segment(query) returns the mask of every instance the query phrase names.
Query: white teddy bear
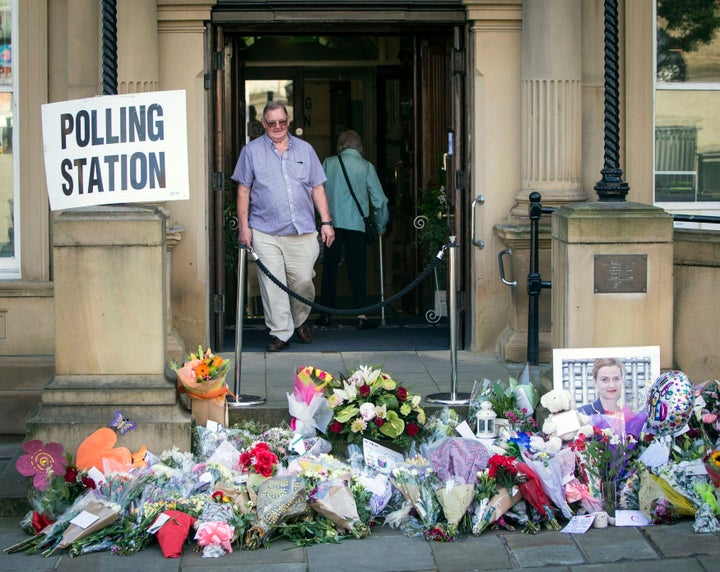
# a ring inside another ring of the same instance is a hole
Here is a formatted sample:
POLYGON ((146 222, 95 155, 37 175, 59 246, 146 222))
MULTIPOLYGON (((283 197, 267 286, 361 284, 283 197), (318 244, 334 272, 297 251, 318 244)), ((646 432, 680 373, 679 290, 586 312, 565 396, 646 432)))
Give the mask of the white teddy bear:
POLYGON ((557 437, 565 441, 571 441, 574 439, 581 427, 589 422, 589 417, 581 413, 576 408, 569 391, 562 389, 553 389, 542 396, 540 402, 551 413, 543 424, 542 432, 551 437, 557 437))

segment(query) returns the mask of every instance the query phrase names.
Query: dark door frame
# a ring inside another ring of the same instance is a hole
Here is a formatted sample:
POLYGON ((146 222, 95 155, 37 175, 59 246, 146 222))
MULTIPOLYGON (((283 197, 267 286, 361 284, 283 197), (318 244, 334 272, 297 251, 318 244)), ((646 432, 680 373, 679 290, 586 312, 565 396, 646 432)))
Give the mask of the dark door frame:
MULTIPOLYGON (((236 158, 230 157, 234 142, 240 147, 239 141, 244 141, 245 113, 243 87, 246 74, 258 79, 264 76, 277 75, 283 68, 266 68, 245 66, 239 52, 236 39, 240 33, 233 25, 231 33, 221 25, 212 26, 212 58, 214 62, 224 61, 224 65, 214 65, 210 92, 212 100, 210 107, 213 111, 212 190, 213 227, 210 232, 215 260, 212 280, 211 329, 214 335, 214 347, 223 347, 225 332, 225 299, 226 283, 233 278, 225 274, 225 248, 227 243, 224 236, 224 193, 235 194, 229 176, 233 169, 236 158)), ((462 145, 468 119, 465 113, 465 71, 467 67, 464 44, 466 31, 463 26, 445 26, 448 45, 445 68, 447 90, 446 141, 439 144, 445 148, 451 137, 454 143, 453 153, 445 163, 447 168, 447 188, 453 210, 448 226, 455 229, 459 250, 457 259, 459 268, 457 289, 459 328, 459 346, 464 346, 470 326, 465 319, 469 302, 464 295, 470 257, 467 225, 462 223, 467 220, 466 155, 462 145)), ((436 157, 421 157, 420 152, 421 143, 417 129, 412 143, 414 156, 413 179, 416 193, 421 183, 418 176, 421 161, 437 161, 436 157)), ((416 48, 414 57, 413 98, 414 116, 419 120, 422 113, 420 107, 428 103, 420 101, 418 66, 422 65, 416 48)), ((414 36, 420 41, 424 36, 421 29, 415 28, 409 30, 397 29, 394 35, 414 36)), ((296 109, 302 110, 302 90, 293 93, 296 109)), ((429 33, 437 35, 438 25, 428 23, 429 33)), ((278 28, 277 33, 293 35, 287 28, 278 28)), ((298 119, 302 122, 302 113, 297 113, 298 119)), ((358 35, 374 32, 362 31, 358 35)), ((301 69, 288 67, 283 70, 301 69)), ((326 27, 323 32, 330 33, 326 27)))

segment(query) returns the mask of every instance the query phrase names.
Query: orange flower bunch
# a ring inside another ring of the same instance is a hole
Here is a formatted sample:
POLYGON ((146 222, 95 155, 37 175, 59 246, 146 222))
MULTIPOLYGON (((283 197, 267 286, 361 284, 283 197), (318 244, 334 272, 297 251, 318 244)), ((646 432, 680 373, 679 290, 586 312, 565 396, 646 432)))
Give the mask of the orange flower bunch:
POLYGON ((231 363, 218 355, 213 354, 210 348, 205 350, 199 345, 197 353, 192 353, 180 368, 174 361, 171 366, 177 374, 179 383, 188 394, 199 396, 205 396, 209 393, 214 393, 225 386, 225 378, 231 363))

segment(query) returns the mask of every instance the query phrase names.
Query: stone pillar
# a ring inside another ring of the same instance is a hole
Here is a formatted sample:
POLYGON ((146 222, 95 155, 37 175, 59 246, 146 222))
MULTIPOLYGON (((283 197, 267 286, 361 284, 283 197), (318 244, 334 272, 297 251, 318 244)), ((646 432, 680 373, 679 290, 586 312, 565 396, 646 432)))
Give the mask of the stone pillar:
MULTIPOLYGON (((514 253, 506 261, 508 269, 519 285, 511 291, 512 304, 511 321, 501 340, 501 354, 509 361, 525 361, 527 356, 528 312, 527 278, 529 270, 530 226, 528 216, 530 192, 541 192, 543 206, 554 206, 587 200, 587 195, 582 188, 582 3, 575 0, 525 0, 523 4, 521 93, 522 137, 522 185, 515 196, 515 204, 510 213, 513 223, 495 226, 498 236, 514 253)), ((545 290, 540 297, 540 362, 551 360, 550 329, 550 296, 545 290)), ((550 280, 550 224, 541 224, 539 237, 540 273, 544 280, 550 280)))
POLYGON ((165 380, 166 348, 166 244, 165 217, 158 208, 138 206, 107 206, 73 209, 60 213, 54 225, 55 354, 55 377, 43 393, 37 413, 28 423, 28 437, 59 442, 71 453, 95 429, 109 425, 118 410, 139 427, 123 436, 120 443, 134 450, 145 444, 153 453, 174 446, 190 448, 190 417, 178 408, 175 385, 165 380))
POLYGON ((660 346, 661 369, 670 369, 673 364, 673 218, 661 208, 627 202, 587 202, 562 207, 553 214, 552 223, 552 345, 557 348, 660 346))
POLYGON ((541 192, 544 206, 553 206, 565 203, 588 200, 581 186, 582 164, 582 107, 581 103, 582 79, 581 3, 574 0, 525 0, 523 4, 522 96, 522 187, 515 197, 517 202, 511 213, 527 221, 530 192, 541 192))
POLYGON ((118 53, 118 94, 158 91, 159 87, 158 51, 157 9, 155 0, 122 0, 117 3, 118 53))

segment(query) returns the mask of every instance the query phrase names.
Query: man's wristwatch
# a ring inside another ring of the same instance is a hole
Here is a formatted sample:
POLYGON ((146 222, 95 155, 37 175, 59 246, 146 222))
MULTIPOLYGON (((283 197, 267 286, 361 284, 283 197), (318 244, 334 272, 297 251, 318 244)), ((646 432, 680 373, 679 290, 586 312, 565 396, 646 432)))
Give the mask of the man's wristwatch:
POLYGON ((320 226, 324 226, 326 225, 331 226, 333 225, 332 220, 328 221, 321 221, 320 226))

